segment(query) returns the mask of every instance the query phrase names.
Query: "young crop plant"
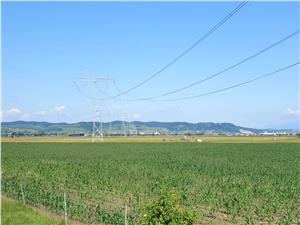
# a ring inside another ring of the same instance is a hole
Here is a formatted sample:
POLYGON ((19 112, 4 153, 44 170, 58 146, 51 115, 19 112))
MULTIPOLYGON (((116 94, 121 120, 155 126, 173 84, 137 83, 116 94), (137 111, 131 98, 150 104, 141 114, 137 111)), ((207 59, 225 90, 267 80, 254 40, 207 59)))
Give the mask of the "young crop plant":
POLYGON ((26 204, 44 208, 59 214, 64 214, 64 192, 67 196, 67 208, 68 216, 85 224, 121 225, 125 223, 125 209, 127 209, 127 221, 128 225, 147 223, 171 222, 164 217, 155 217, 159 215, 171 214, 174 221, 183 220, 180 224, 299 224, 300 192, 300 165, 299 143, 266 143, 262 144, 248 143, 223 144, 205 143, 141 143, 103 143, 99 144, 79 143, 2 143, 2 194, 13 199, 24 200, 26 204), (170 191, 164 194, 160 193, 161 186, 170 191), (194 223, 194 212, 198 220, 194 223), (190 211, 191 207, 195 209, 190 211))

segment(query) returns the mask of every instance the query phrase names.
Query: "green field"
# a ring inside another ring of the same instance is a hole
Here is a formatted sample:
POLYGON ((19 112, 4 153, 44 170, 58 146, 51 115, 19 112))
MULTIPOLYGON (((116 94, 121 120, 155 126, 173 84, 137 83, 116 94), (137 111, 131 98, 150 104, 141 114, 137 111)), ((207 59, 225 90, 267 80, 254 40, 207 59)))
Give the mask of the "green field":
POLYGON ((238 143, 234 144, 226 143, 188 143, 178 142, 176 143, 48 143, 2 143, 2 191, 4 195, 21 200, 22 196, 20 185, 22 184, 26 201, 29 205, 42 206, 59 214, 63 214, 63 192, 67 193, 68 214, 74 219, 87 224, 124 224, 124 205, 128 207, 129 224, 137 224, 142 212, 140 207, 148 200, 156 197, 161 187, 182 192, 182 199, 185 205, 197 207, 198 224, 255 224, 263 222, 267 224, 300 224, 300 218, 300 145, 296 143, 238 143))
POLYGON ((48 215, 41 215, 40 216, 41 212, 36 212, 30 208, 23 205, 22 203, 5 198, 1 198, 1 206, 2 224, 7 225, 64 225, 64 221, 57 218, 54 218, 48 215))
MULTIPOLYGON (((295 135, 291 136, 224 136, 220 135, 214 136, 198 136, 194 135, 190 136, 186 136, 186 140, 183 135, 163 135, 161 136, 131 136, 127 137, 121 136, 108 137, 104 137, 104 141, 109 143, 114 142, 120 143, 119 142, 154 142, 195 142, 199 139, 206 143, 269 143, 300 143, 300 137, 295 135)), ((68 143, 72 143, 76 142, 81 143, 91 143, 91 136, 80 137, 60 136, 43 136, 39 137, 29 136, 23 136, 21 137, 13 137, 15 138, 7 137, 2 137, 1 141, 4 142, 45 142, 68 143)), ((95 141, 100 142, 100 140, 98 139, 95 141)))

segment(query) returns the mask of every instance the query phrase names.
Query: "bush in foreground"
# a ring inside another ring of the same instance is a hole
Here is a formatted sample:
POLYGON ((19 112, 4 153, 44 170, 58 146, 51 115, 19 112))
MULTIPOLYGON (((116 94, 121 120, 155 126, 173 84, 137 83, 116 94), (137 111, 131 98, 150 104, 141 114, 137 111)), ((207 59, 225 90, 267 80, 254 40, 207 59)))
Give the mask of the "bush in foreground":
POLYGON ((145 206, 143 212, 143 217, 141 221, 141 225, 193 225, 196 219, 196 215, 195 210, 182 205, 180 199, 180 193, 173 191, 169 192, 165 191, 161 191, 159 198, 152 201, 145 206))

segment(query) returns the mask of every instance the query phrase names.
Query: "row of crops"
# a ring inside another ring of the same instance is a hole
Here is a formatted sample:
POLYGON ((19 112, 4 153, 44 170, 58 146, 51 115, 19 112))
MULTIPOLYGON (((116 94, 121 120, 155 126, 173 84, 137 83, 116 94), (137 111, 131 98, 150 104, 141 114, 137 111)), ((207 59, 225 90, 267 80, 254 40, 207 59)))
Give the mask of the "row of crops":
POLYGON ((16 178, 11 178, 7 179, 5 178, 1 181, 3 182, 2 191, 10 197, 16 199, 22 200, 24 204, 28 204, 33 206, 45 208, 58 214, 64 214, 66 209, 67 216, 87 224, 93 224, 97 223, 106 224, 124 224, 125 220, 129 224, 134 224, 133 218, 136 213, 134 209, 135 204, 130 197, 127 199, 118 197, 117 199, 113 198, 105 200, 103 199, 99 200, 86 198, 79 196, 70 190, 70 193, 65 193, 63 189, 57 188, 48 184, 46 185, 50 188, 45 188, 45 184, 41 185, 41 181, 29 179, 29 180, 21 183, 16 181, 16 178), (125 206, 127 215, 125 219, 124 215, 125 206))
POLYGON ((104 143, 98 144, 84 143, 80 144, 70 143, 2 143, 2 190, 5 195, 22 200, 22 185, 27 204, 43 207, 58 213, 64 213, 64 193, 67 193, 68 216, 87 224, 124 224, 124 211, 126 206, 128 224, 138 224, 139 219, 142 215, 142 208, 147 200, 155 198, 162 187, 180 192, 184 204, 194 207, 198 211, 198 224, 217 223, 256 224, 260 222, 280 224, 295 224, 300 223, 300 149, 300 145, 296 143, 254 144, 220 144, 198 143, 104 143))

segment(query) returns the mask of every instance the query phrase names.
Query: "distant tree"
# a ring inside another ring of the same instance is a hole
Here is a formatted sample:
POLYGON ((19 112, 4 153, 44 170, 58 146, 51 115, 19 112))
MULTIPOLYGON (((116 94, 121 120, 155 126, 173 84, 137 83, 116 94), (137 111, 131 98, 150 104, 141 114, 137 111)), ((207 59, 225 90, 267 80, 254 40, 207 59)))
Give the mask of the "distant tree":
POLYGON ((11 138, 14 138, 16 135, 16 133, 14 132, 11 133, 11 138))
POLYGON ((181 204, 181 197, 179 193, 174 191, 169 192, 167 191, 161 191, 159 198, 152 201, 145 206, 143 210, 143 216, 140 224, 145 225, 194 225, 196 218, 196 214, 194 209, 186 207, 181 204))
POLYGON ((34 135, 37 136, 45 136, 47 134, 43 131, 39 131, 34 135))

